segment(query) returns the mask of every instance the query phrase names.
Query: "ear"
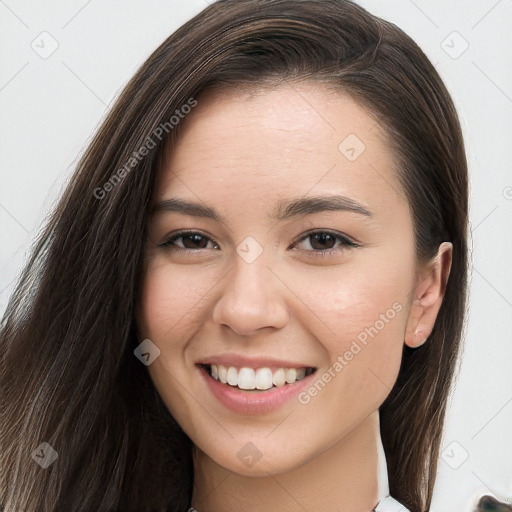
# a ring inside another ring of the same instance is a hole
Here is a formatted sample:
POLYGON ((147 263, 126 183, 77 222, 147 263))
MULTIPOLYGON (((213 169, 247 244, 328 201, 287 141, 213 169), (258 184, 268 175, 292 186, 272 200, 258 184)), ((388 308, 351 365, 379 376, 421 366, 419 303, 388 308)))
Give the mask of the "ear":
POLYGON ((451 267, 453 246, 450 242, 444 242, 439 246, 437 255, 432 260, 420 273, 417 284, 414 291, 415 295, 415 299, 412 305, 407 322, 404 340, 407 346, 414 348, 421 346, 425 342, 432 332, 436 318, 442 303, 451 267))

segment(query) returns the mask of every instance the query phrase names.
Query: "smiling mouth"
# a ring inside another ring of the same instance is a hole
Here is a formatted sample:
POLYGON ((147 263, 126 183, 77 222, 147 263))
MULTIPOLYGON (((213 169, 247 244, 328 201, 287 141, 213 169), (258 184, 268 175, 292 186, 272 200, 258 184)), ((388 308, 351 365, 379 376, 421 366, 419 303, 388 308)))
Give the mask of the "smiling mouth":
POLYGON ((211 378, 223 384, 245 391, 252 391, 256 392, 274 389, 290 385, 303 379, 317 370, 312 367, 290 368, 278 368, 272 369, 268 367, 264 367, 255 369, 248 367, 243 367, 239 368, 232 366, 200 364, 211 378))

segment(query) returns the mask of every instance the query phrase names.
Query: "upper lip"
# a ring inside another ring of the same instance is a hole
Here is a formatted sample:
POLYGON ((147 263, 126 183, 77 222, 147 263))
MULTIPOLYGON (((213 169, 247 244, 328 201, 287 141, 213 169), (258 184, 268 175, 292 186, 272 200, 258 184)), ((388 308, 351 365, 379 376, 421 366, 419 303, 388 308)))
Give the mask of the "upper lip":
POLYGON ((232 366, 238 368, 246 367, 251 368, 275 367, 280 368, 315 368, 313 365, 300 362, 287 360, 264 357, 251 357, 235 354, 221 354, 223 355, 211 356, 202 358, 195 363, 199 365, 222 365, 226 367, 232 366))

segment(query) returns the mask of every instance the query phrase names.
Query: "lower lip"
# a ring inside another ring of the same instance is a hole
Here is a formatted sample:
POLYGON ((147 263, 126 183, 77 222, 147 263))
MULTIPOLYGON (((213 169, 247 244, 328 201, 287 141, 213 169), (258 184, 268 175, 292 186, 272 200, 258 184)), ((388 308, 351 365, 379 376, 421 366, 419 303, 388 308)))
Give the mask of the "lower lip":
POLYGON ((283 404, 299 394, 302 390, 308 386, 316 371, 294 383, 271 389, 267 391, 251 392, 247 392, 223 383, 212 378, 204 367, 199 367, 201 373, 214 397, 226 407, 234 412, 246 414, 264 414, 275 410, 282 406, 283 404))

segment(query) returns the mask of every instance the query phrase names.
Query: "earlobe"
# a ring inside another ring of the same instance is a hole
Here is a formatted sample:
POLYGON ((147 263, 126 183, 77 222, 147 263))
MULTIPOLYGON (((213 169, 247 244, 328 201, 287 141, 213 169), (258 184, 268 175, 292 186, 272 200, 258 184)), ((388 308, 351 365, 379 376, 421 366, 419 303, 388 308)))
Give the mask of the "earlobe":
POLYGON ((416 298, 412 304, 407 323, 404 339, 406 345, 412 348, 416 348, 424 344, 432 332, 444 295, 451 267, 453 246, 450 242, 444 242, 438 247, 438 252, 436 256, 422 273, 414 291, 416 298))

